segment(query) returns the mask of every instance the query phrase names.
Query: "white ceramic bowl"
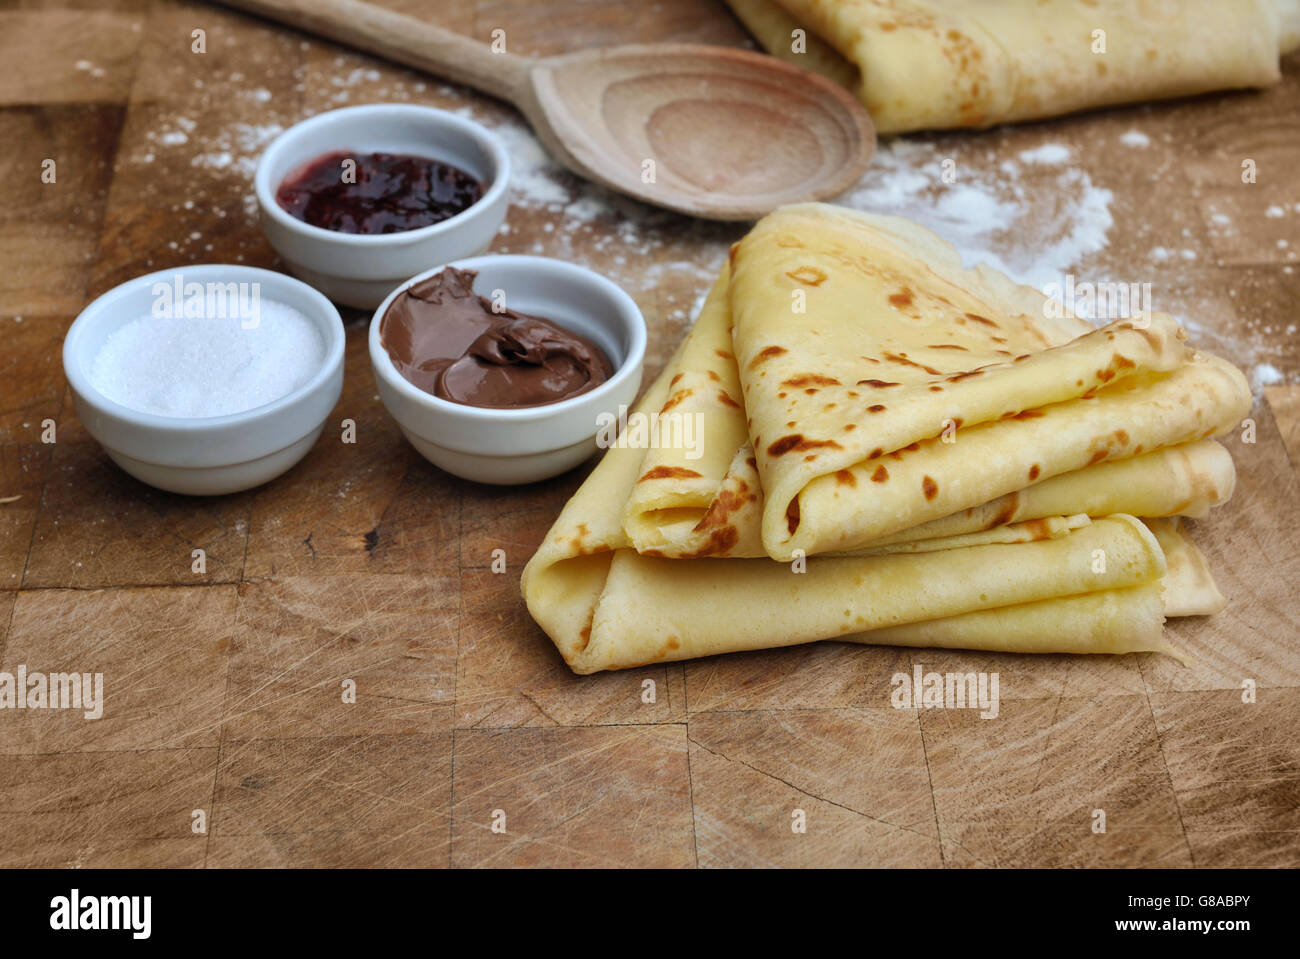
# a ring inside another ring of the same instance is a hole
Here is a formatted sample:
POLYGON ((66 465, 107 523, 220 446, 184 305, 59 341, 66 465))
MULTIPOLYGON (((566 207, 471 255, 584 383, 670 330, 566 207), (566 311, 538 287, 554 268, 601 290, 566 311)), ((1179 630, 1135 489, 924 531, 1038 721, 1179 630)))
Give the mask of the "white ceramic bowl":
POLYGON ((322 113, 289 128, 267 147, 256 169, 255 188, 263 229, 290 272, 341 304, 371 310, 396 286, 431 263, 443 263, 485 251, 502 223, 508 206, 509 156, 500 139, 479 124, 442 110, 409 104, 375 104, 350 107, 322 113), (379 235, 352 235, 317 227, 293 217, 276 203, 276 191, 289 174, 325 154, 342 151, 406 153, 428 157, 455 165, 484 183, 484 196, 470 208, 440 223, 404 232, 379 235))
POLYGON ((525 255, 494 255, 462 260, 449 265, 478 272, 474 290, 485 296, 502 289, 510 309, 539 316, 586 336, 602 348, 615 368, 614 376, 593 390, 556 403, 521 409, 486 409, 443 400, 419 389, 400 375, 380 340, 380 321, 392 300, 409 286, 442 271, 442 266, 424 271, 390 293, 374 312, 369 331, 369 355, 381 399, 408 439, 426 459, 455 476, 490 484, 521 484, 552 477, 576 466, 596 452, 600 413, 618 414, 620 405, 631 406, 639 389, 646 342, 645 324, 636 302, 615 283, 589 270, 560 260, 525 255))
POLYGON ((313 446, 341 393, 344 332, 338 310, 318 291, 282 273, 235 265, 200 265, 156 272, 135 278, 105 293, 85 308, 71 326, 63 344, 63 363, 80 421, 114 461, 129 474, 154 487, 173 492, 200 495, 232 493, 267 482, 295 465, 313 446), (304 385, 277 400, 240 413, 205 418, 181 418, 141 412, 119 404, 94 387, 89 374, 96 355, 108 336, 125 324, 152 311, 154 283, 172 283, 179 273, 185 282, 258 283, 262 298, 278 301, 299 310, 318 325, 325 346, 323 366, 304 385))

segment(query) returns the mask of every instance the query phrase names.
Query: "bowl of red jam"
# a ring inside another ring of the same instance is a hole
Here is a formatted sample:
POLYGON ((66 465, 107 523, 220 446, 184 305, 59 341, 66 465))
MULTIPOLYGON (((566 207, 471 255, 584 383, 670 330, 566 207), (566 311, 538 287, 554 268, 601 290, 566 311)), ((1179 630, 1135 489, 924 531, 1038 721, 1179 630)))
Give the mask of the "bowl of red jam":
POLYGON ((270 144, 259 161, 254 183, 265 234, 289 271, 340 304, 372 310, 401 282, 432 265, 484 252, 503 223, 508 204, 509 157, 501 140, 478 123, 445 111, 411 104, 372 104, 325 112, 291 127, 270 144))

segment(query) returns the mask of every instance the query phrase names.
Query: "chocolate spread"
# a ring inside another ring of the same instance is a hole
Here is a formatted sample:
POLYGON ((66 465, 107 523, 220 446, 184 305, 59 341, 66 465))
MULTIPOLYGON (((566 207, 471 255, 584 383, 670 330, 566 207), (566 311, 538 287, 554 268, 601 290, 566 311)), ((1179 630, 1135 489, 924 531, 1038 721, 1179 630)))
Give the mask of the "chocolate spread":
POLYGON ((546 319, 508 309, 473 291, 476 272, 450 267, 408 288, 394 299, 380 320, 380 339, 399 373, 416 387, 442 399, 485 408, 522 408, 554 403, 585 392, 606 381, 614 372, 609 360, 593 342, 546 319))

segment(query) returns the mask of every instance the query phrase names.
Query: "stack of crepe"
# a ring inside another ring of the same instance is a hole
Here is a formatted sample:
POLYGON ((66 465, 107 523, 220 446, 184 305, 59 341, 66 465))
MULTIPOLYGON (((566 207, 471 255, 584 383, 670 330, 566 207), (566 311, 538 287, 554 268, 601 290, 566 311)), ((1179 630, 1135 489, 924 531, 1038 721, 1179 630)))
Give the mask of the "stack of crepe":
POLYGON ((1300 47, 1300 0, 861 0, 726 0, 746 26, 770 53, 828 76, 856 93, 882 133, 958 127, 979 127, 1053 117, 1080 110, 1229 89, 1267 86, 1280 81, 1279 56, 1300 47))
POLYGON ((522 574, 528 609, 576 673, 823 640, 1029 652, 1112 653, 1174 650, 1164 635, 1164 617, 1218 613, 1225 602, 1177 517, 1198 517, 1230 497, 1236 476, 1229 453, 1211 438, 1235 428, 1248 413, 1251 395, 1243 375, 1226 361, 1191 349, 1173 318, 1152 312, 1095 328, 1037 292, 983 266, 965 270, 954 248, 910 221, 810 203, 777 210, 734 247, 693 328, 635 412, 660 414, 658 448, 612 448, 567 505, 522 574), (686 417, 699 427, 699 445, 661 442, 687 434, 664 427, 686 417))

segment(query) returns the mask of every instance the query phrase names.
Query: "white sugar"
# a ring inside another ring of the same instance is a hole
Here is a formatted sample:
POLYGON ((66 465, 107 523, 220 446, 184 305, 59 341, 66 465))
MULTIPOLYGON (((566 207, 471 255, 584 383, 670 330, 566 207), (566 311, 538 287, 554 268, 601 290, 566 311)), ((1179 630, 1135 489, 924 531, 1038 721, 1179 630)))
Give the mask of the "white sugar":
POLYGON ((1149 146, 1151 142, 1149 137, 1141 131, 1134 129, 1130 129, 1120 136, 1119 140, 1123 145, 1136 148, 1144 148, 1149 146))
POLYGON ((175 316, 144 315, 125 324, 108 337, 91 364, 90 381, 96 389, 119 404, 138 411, 173 417, 216 417, 245 411, 272 402, 302 386, 322 367, 325 343, 316 325, 302 313, 286 304, 262 298, 253 309, 247 304, 233 316, 206 315, 202 296, 185 300, 175 316))

